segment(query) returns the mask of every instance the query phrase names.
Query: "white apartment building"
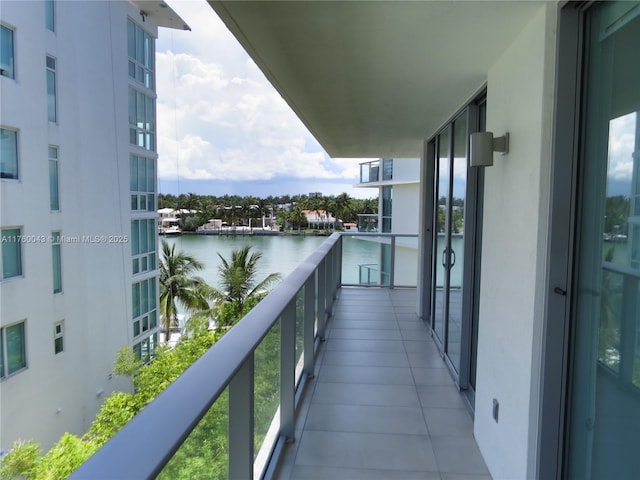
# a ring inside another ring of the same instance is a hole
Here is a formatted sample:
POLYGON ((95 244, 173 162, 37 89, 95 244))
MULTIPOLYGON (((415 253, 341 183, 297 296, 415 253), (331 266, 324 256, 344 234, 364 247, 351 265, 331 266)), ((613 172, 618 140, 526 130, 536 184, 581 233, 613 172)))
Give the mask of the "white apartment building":
MULTIPOLYGON (((420 158, 384 158, 360 164, 360 183, 353 186, 361 188, 378 188, 378 208, 377 231, 385 233, 408 234, 418 234, 420 220, 418 207, 420 199, 420 158)), ((414 286, 417 275, 418 255, 418 236, 414 238, 398 237, 395 241, 394 260, 393 264, 394 276, 394 284, 404 286, 414 286)), ((388 284, 389 271, 391 267, 391 250, 389 245, 381 244, 380 266, 383 284, 388 284)))
POLYGON ((157 341, 159 323, 156 311, 158 292, 156 221, 156 139, 154 42, 159 27, 189 28, 163 1, 71 2, 50 0, 36 2, 3 1, 0 9, 1 175, 0 379, 0 449, 9 449, 16 439, 34 439, 47 449, 66 431, 80 435, 89 427, 102 402, 112 391, 130 388, 126 380, 112 374, 116 351, 129 344, 140 357, 146 358, 157 341))

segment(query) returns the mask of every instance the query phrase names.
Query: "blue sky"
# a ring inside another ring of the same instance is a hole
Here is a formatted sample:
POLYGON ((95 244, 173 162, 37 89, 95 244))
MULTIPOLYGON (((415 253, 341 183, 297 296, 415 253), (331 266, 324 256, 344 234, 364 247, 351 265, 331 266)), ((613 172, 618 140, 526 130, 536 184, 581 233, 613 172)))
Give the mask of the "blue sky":
POLYGON ((354 197, 365 198, 376 196, 377 190, 352 188, 359 176, 358 164, 369 159, 331 159, 271 85, 205 1, 169 0, 169 4, 190 26, 193 31, 181 31, 161 28, 156 45, 157 106, 159 166, 158 164, 159 193, 190 193, 219 195, 228 194, 264 196, 284 194, 303 194, 318 192, 328 195, 346 192, 354 197))

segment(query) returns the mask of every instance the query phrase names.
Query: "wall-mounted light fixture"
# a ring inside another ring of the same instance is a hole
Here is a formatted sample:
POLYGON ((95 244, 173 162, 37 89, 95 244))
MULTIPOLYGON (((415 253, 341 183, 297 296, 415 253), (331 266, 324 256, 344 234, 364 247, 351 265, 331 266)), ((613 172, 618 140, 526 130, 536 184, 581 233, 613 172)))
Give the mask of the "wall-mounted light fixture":
POLYGON ((503 136, 495 138, 492 132, 477 132, 470 135, 470 166, 474 167, 487 166, 493 166, 493 152, 499 152, 505 155, 509 152, 509 133, 505 133, 503 136))

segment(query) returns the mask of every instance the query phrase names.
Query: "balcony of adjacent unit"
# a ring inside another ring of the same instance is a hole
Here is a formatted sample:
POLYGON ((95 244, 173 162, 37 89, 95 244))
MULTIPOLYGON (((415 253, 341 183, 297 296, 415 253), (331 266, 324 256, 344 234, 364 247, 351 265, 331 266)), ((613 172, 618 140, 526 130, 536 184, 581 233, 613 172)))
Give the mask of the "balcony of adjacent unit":
POLYGON ((394 163, 393 159, 381 159, 362 163, 359 165, 360 169, 359 183, 355 186, 366 187, 376 187, 384 183, 385 184, 390 183, 393 179, 393 173, 394 163))
POLYGON ((415 270, 411 281, 401 272, 407 268, 395 250, 398 234, 337 234, 331 236, 271 293, 77 471, 70 478, 276 478, 289 479, 318 478, 347 479, 395 478, 448 479, 474 475, 475 480, 490 477, 474 438, 472 417, 431 337, 430 327, 416 315, 421 290, 415 270), (367 259, 350 254, 360 241, 372 248, 378 241, 377 249, 367 259), (363 282, 361 274, 364 265, 379 273, 363 282), (386 265, 375 261, 386 248, 392 258, 386 265))

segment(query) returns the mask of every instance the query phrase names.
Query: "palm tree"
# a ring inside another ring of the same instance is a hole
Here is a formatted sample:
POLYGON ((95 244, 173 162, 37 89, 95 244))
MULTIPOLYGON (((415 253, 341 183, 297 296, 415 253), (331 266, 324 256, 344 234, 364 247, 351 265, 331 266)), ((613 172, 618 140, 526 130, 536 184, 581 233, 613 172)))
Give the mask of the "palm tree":
POLYGON ((177 327, 177 312, 176 303, 180 302, 187 311, 195 312, 209 308, 208 303, 203 294, 203 287, 205 283, 200 277, 194 276, 194 273, 203 269, 205 265, 192 256, 180 251, 176 252, 175 245, 170 245, 163 239, 162 244, 162 257, 160 261, 160 295, 159 302, 161 321, 166 333, 166 340, 169 339, 171 328, 177 327))
MULTIPOLYGON (((232 310, 232 321, 237 321, 242 317, 248 304, 257 303, 264 295, 266 289, 281 278, 280 273, 272 273, 260 282, 256 280, 258 263, 262 257, 262 252, 251 252, 251 246, 249 245, 233 251, 230 262, 218 253, 222 263, 219 268, 219 276, 222 290, 211 287, 205 287, 211 297, 217 300, 219 311, 229 305, 232 310)), ((228 319, 220 319, 224 325, 229 323, 228 319)))

